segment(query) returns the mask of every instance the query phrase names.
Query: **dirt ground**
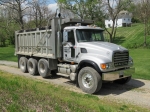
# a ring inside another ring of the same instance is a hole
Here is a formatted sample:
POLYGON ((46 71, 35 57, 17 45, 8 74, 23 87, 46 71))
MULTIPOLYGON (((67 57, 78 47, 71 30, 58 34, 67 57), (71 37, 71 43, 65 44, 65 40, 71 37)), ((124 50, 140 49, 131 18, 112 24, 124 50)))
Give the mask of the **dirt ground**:
MULTIPOLYGON (((101 90, 95 95, 102 99, 116 100, 118 102, 130 103, 144 107, 150 109, 150 81, 146 80, 136 79, 132 79, 131 81, 124 85, 120 85, 112 83, 103 83, 101 90)), ((35 79, 47 82, 68 87, 68 89, 73 91, 83 93, 81 89, 77 87, 76 86, 76 85, 69 80, 69 78, 58 76, 56 76, 50 79, 45 79, 40 76, 32 76, 28 73, 22 73, 17 67, 17 63, 15 62, 4 61, 0 61, 0 70, 5 71, 6 71, 15 75, 19 75, 34 79, 35 79)))

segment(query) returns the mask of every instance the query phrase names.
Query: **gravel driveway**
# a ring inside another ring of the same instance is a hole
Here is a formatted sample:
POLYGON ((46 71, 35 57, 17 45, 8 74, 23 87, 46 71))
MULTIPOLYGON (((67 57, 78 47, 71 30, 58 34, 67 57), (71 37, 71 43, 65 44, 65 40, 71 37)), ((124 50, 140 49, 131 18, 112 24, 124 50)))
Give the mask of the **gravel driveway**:
MULTIPOLYGON (((120 85, 112 83, 103 83, 103 85, 101 91, 95 95, 99 97, 99 98, 113 100, 115 100, 119 102, 130 103, 144 107, 150 109, 150 81, 146 80, 136 79, 132 79, 130 82, 124 85, 120 85)), ((36 79, 43 81, 51 82, 51 83, 60 85, 65 86, 67 86, 70 90, 83 93, 80 88, 76 87, 74 83, 70 82, 69 78, 62 77, 58 76, 56 76, 51 79, 44 79, 40 76, 32 76, 28 73, 23 73, 17 68, 17 64, 16 62, 4 61, 0 61, 0 70, 10 72, 8 73, 12 73, 15 75, 20 75, 31 78, 36 79)))

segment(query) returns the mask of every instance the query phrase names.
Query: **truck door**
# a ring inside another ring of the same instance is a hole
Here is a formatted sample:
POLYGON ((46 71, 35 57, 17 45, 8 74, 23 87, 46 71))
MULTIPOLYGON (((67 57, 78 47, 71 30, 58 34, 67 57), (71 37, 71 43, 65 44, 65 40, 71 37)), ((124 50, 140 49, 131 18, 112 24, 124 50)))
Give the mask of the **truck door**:
POLYGON ((65 29, 64 34, 63 42, 65 42, 65 44, 63 44, 63 57, 65 61, 75 61, 75 50, 74 45, 75 47, 75 41, 74 34, 73 30, 66 30, 65 29))

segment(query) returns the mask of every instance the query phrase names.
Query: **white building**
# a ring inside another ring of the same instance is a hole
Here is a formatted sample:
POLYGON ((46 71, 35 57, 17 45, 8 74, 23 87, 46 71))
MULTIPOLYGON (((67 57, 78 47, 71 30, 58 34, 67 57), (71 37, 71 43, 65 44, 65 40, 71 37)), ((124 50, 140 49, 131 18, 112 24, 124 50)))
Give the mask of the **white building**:
MULTIPOLYGON (((132 18, 132 14, 127 11, 121 11, 118 16, 117 18, 118 18, 116 23, 115 24, 115 28, 116 26, 119 27, 126 27, 129 26, 127 27, 131 26, 132 22, 131 23, 132 18)), ((110 19, 106 20, 105 19, 105 24, 106 28, 108 28, 112 27, 113 23, 114 22, 110 19)), ((116 20, 115 19, 115 21, 116 21, 116 20)))

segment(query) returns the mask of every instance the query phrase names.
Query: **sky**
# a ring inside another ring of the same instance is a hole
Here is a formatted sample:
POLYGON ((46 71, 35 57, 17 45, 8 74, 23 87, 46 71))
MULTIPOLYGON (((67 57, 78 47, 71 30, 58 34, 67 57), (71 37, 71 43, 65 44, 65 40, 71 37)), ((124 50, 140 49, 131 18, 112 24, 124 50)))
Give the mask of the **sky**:
POLYGON ((54 4, 52 3, 56 3, 55 0, 49 0, 49 3, 54 4))
POLYGON ((57 2, 56 4, 55 0, 49 0, 48 4, 50 5, 48 5, 49 9, 50 9, 55 12, 57 8, 57 2))

